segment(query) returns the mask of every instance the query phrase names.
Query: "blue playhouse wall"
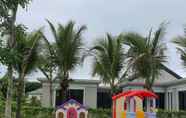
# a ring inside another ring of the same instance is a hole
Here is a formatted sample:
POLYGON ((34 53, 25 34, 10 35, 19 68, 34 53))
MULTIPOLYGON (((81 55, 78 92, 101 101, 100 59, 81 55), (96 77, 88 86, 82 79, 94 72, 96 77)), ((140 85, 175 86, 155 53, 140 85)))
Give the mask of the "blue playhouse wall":
MULTIPOLYGON (((147 116, 144 118, 157 118, 156 115, 156 113, 151 113, 145 112, 145 116, 147 116)), ((126 117, 127 118, 136 118, 136 113, 134 112, 127 112, 126 117)))

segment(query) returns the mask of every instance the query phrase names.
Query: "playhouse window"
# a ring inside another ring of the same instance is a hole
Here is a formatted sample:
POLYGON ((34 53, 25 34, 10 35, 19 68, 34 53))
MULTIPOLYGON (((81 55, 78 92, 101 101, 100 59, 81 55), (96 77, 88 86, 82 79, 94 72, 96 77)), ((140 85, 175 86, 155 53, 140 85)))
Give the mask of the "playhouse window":
POLYGON ((85 118, 85 113, 83 112, 81 112, 79 118, 85 118))
POLYGON ((124 105, 124 109, 126 112, 127 108, 127 102, 125 100, 124 105))
POLYGON ((64 118, 64 115, 61 111, 58 115, 58 118, 64 118))

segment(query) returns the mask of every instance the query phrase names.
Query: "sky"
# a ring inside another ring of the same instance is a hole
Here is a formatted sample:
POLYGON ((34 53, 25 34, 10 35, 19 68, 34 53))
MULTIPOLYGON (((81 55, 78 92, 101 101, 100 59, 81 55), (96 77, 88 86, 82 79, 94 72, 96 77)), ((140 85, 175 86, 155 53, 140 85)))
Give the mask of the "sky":
MULTIPOLYGON (((75 21, 77 26, 85 25, 88 27, 87 31, 83 34, 84 40, 87 47, 91 45, 97 37, 104 36, 106 32, 116 35, 122 32, 127 32, 132 31, 137 32, 143 35, 147 35, 151 27, 156 30, 160 23, 164 21, 168 22, 165 38, 167 45, 167 50, 166 54, 168 58, 168 62, 166 64, 170 69, 174 71, 182 77, 186 77, 186 69, 184 69, 179 58, 179 55, 175 47, 171 42, 172 38, 173 38, 179 35, 183 35, 183 28, 186 23, 186 13, 185 15, 186 7, 186 0, 34 0, 28 7, 26 11, 21 9, 19 11, 17 19, 17 23, 21 23, 27 26, 29 31, 32 31, 44 26, 44 30, 45 34, 49 37, 52 42, 53 38, 47 24, 45 19, 48 19, 55 24, 60 23, 64 24, 71 20, 75 21)), ((71 75, 72 78, 83 79, 91 79, 91 62, 88 58, 84 63, 84 65, 76 68, 76 69, 71 75)), ((42 76, 40 72, 36 74, 32 74, 31 78, 42 76)))

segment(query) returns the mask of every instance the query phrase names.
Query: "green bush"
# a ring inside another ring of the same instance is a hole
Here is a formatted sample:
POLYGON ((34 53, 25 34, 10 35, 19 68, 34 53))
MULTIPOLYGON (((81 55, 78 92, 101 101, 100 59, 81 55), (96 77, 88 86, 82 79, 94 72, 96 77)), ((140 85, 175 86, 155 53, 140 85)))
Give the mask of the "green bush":
POLYGON ((111 118, 112 117, 112 113, 110 109, 89 109, 88 112, 89 112, 88 116, 89 114, 88 118, 111 118))
MULTIPOLYGON (((22 111, 22 113, 21 113, 23 117, 24 118, 34 118, 32 117, 37 118, 54 118, 54 109, 52 108, 47 108, 37 107, 27 106, 23 106, 22 111)), ((0 118, 3 118, 4 112, 4 107, 2 108, 0 108, 0 118)), ((13 106, 13 109, 12 118, 15 118, 15 109, 13 106)))
POLYGON ((186 111, 168 111, 162 110, 158 110, 157 114, 157 118, 186 118, 186 111))
MULTIPOLYGON (((34 107, 30 105, 31 106, 23 106, 22 110, 22 114, 23 118, 34 118, 32 117, 37 118, 55 118, 55 110, 52 108, 44 108, 37 106, 39 107, 34 107)), ((157 114, 157 118, 186 118, 186 111, 172 111, 158 110, 157 114)), ((112 118, 112 111, 109 109, 89 109, 89 114, 88 118, 112 118)), ((0 103, 0 118, 3 118, 4 112, 4 104, 2 103, 0 103)), ((12 118, 15 118, 15 107, 13 107, 13 109, 12 118)))

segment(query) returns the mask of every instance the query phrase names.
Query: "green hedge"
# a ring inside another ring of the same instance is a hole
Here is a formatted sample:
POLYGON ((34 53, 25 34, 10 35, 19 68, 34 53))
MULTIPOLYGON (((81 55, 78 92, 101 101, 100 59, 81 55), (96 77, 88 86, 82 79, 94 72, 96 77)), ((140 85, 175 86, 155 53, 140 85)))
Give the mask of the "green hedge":
MULTIPOLYGON (((24 106, 22 109, 22 113, 21 113, 23 118, 34 118, 32 117, 37 118, 54 118, 54 114, 55 114, 53 109, 51 108, 34 107, 28 106, 24 106)), ((0 108, 0 118, 3 118, 4 113, 4 109, 2 108, 0 108)), ((15 118, 15 109, 13 108, 12 118, 15 118)))
MULTIPOLYGON (((22 114, 23 118, 34 118, 32 117, 37 118, 55 118, 55 110, 52 108, 33 107, 31 106, 24 106, 22 112, 22 114)), ((157 118, 186 118, 186 111, 178 111, 180 112, 172 111, 158 110, 157 114, 157 118)), ((107 109, 89 109, 89 117, 87 118, 110 118, 112 117, 112 113, 111 110, 107 109)), ((0 118, 3 118, 4 112, 4 108, 2 107, 0 107, 0 118)), ((15 108, 13 108, 12 118, 15 118, 15 108)))
POLYGON ((112 113, 110 109, 89 109, 88 112, 89 110, 89 114, 88 118, 111 118, 112 114, 112 113))
POLYGON ((186 118, 186 111, 171 111, 159 110, 157 113, 157 118, 186 118))

